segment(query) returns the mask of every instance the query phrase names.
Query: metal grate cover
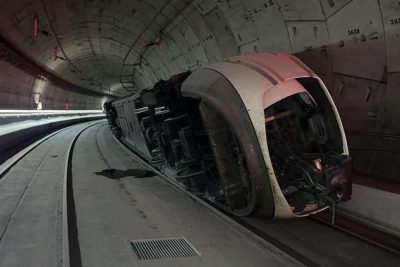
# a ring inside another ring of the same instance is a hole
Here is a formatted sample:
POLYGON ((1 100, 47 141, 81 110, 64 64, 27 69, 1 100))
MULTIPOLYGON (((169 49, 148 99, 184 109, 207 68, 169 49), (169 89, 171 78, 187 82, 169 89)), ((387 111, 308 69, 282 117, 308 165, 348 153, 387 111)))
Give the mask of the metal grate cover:
POLYGON ((132 247, 135 252, 140 260, 162 259, 183 257, 200 256, 200 252, 195 248, 183 237, 178 237, 176 238, 148 239, 136 240, 130 241, 132 247))

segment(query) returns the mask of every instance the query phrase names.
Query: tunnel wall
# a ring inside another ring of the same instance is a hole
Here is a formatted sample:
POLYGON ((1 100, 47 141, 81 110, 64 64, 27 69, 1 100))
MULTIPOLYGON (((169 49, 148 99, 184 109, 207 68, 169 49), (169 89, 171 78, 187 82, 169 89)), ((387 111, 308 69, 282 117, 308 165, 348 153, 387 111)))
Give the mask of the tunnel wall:
POLYGON ((68 109, 101 109, 102 105, 102 98, 92 98, 69 92, 61 88, 55 86, 43 80, 36 79, 11 65, 5 61, 0 61, 0 109, 37 109, 39 100, 41 103, 42 109, 66 109, 65 103, 68 103, 68 109))
MULTIPOLYGON (((354 169, 359 173, 371 176, 400 181, 400 174, 395 167, 400 164, 400 124, 398 120, 400 92, 400 2, 392 0, 202 0, 189 1, 177 0, 166 1, 144 0, 101 0, 84 1, 22 0, 0 3, 0 27, 23 51, 27 51, 31 57, 71 82, 97 91, 108 78, 112 85, 119 83, 120 65, 129 48, 133 48, 127 56, 127 63, 137 64, 127 71, 135 73, 135 83, 140 88, 148 87, 161 78, 167 78, 174 74, 239 54, 272 51, 294 53, 322 77, 336 102, 346 130, 351 153, 354 158, 354 169), (32 39, 32 15, 39 16, 39 27, 52 36, 41 35, 32 39), (150 42, 160 37, 162 31, 162 45, 143 48, 142 40, 150 42), (63 60, 51 58, 56 47, 63 60), (140 42, 133 43, 139 37, 140 42)), ((1 107, 22 108, 34 106, 35 81, 12 67, 7 67, 0 61, 2 71, 0 78, 1 107)), ((41 95, 44 108, 62 108, 66 98, 71 103, 70 108, 97 108, 103 100, 72 94, 47 83, 41 95)))
POLYGON ((276 51, 294 53, 320 75, 329 89, 338 107, 347 133, 351 153, 354 158, 354 169, 362 174, 396 180, 400 180, 400 172, 394 167, 400 165, 400 125, 398 116, 400 112, 400 72, 400 2, 387 0, 295 0, 264 1, 258 0, 241 1, 211 0, 197 0, 163 29, 165 33, 163 47, 150 49, 144 54, 145 62, 137 82, 142 87, 148 87, 157 80, 188 69, 194 69, 209 62, 214 62, 237 54, 252 53, 263 51, 276 51))

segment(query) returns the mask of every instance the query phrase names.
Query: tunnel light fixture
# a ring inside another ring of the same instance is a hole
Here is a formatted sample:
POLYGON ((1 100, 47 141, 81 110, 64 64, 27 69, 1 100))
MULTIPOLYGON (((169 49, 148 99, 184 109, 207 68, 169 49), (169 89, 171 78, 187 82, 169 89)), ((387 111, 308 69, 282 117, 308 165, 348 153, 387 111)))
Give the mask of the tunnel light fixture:
POLYGON ((39 17, 36 15, 35 14, 33 21, 33 36, 35 39, 38 35, 38 25, 39 17))
POLYGON ((38 15, 34 15, 33 21, 33 25, 32 34, 33 38, 37 38, 40 33, 49 38, 51 38, 54 36, 51 33, 45 30, 40 30, 39 27, 39 17, 38 15))

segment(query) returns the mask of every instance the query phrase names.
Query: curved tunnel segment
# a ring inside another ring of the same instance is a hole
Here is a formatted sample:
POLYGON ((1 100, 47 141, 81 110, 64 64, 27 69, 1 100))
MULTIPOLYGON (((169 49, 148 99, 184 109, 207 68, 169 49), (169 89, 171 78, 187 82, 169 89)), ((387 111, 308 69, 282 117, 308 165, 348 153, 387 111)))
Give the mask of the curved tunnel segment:
POLYGON ((191 3, 184 1, 107 1, 20 1, 1 7, 1 36, 46 71, 46 80, 41 79, 42 72, 3 47, 1 51, 2 85, 1 107, 25 109, 30 108, 58 109, 67 107, 71 109, 92 109, 115 97, 122 96, 153 85, 160 79, 167 79, 177 73, 241 54, 269 51, 285 52, 295 54, 323 79, 336 102, 348 134, 354 160, 354 169, 362 175, 397 181, 399 176, 391 167, 391 160, 399 161, 398 152, 399 132, 396 115, 398 111, 396 103, 399 66, 397 26, 399 4, 395 1, 362 0, 264 1, 222 1, 204 0, 191 3), (93 91, 96 96, 82 96, 86 89, 93 91))
POLYGON ((132 149, 146 158, 148 163, 184 185, 190 191, 239 216, 250 216, 287 218, 312 214, 325 210, 331 204, 350 199, 351 191, 350 159, 341 122, 330 96, 317 76, 292 56, 274 53, 264 53, 255 55, 264 63, 261 68, 252 63, 252 56, 243 56, 175 76, 137 94, 106 104, 111 130, 132 149), (272 74, 281 78, 280 83, 272 79, 272 74))
MULTIPOLYGON (((69 114, 84 110, 105 113, 112 133, 150 166, 172 177, 192 193, 235 215, 269 218, 289 218, 333 213, 378 231, 378 236, 400 237, 400 217, 397 212, 400 201, 400 177, 397 167, 400 163, 400 131, 399 116, 400 53, 398 48, 400 25, 400 2, 395 0, 174 0, 23 0, 0 3, 0 139, 0 143, 10 144, 8 137, 17 142, 20 134, 30 138, 36 130, 29 133, 29 127, 38 123, 36 113, 42 119, 47 112, 61 110, 69 114), (25 117, 10 114, 13 110, 34 115, 25 117), (3 135, 14 129, 18 134, 3 135)), ((62 124, 62 117, 41 120, 40 129, 47 131, 54 126, 53 119, 62 124)), ((33 141, 24 139, 15 151, 33 141)), ((110 131, 104 127, 105 135, 110 131)))

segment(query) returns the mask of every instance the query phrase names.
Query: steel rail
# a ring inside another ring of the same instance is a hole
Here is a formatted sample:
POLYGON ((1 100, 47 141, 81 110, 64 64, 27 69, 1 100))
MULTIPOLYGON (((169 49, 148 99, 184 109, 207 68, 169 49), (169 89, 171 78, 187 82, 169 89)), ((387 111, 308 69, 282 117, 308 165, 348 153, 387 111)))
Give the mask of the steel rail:
POLYGON ((314 215, 309 217, 310 220, 320 223, 336 230, 342 232, 373 245, 388 251, 395 254, 400 255, 400 238, 381 231, 373 228, 365 224, 356 221, 349 218, 343 213, 339 211, 335 211, 338 213, 335 216, 335 220, 333 223, 330 219, 331 214, 323 213, 314 215))

